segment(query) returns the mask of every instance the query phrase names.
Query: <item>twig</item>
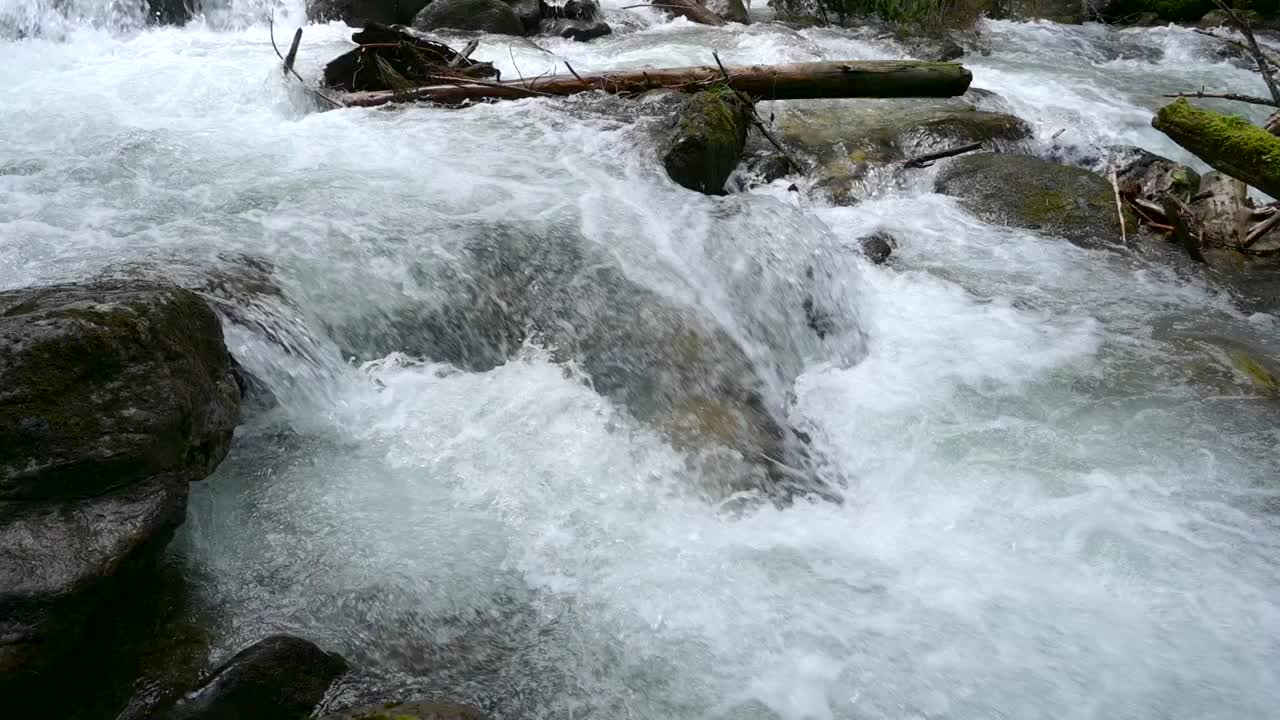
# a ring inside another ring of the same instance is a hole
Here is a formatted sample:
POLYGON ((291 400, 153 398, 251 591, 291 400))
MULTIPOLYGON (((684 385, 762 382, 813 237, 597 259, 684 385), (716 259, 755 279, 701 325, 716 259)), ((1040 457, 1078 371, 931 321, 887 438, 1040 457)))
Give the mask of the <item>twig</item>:
POLYGON ((1276 212, 1266 219, 1256 224, 1250 229, 1241 245, 1242 248, 1249 248, 1278 225, 1280 225, 1280 212, 1276 212))
POLYGON ((463 49, 463 50, 450 60, 447 67, 455 67, 464 61, 469 59, 470 55, 478 48, 479 42, 479 38, 472 38, 463 49))
POLYGON ((903 162, 904 167, 911 168, 925 168, 930 166, 937 160, 962 154, 974 151, 982 148, 983 143, 979 141, 911 158, 903 162))
POLYGON ((523 75, 518 66, 515 60, 513 50, 511 45, 509 45, 508 48, 510 58, 513 66, 517 73, 517 80, 523 82, 524 80, 523 75))
POLYGON ((274 24, 273 22, 274 12, 273 8, 269 15, 269 36, 271 44, 278 58, 283 62, 284 58, 280 52, 274 38, 274 24))
POLYGON ((562 58, 562 60, 571 74, 580 82, 586 84, 586 81, 578 74, 567 60, 562 58))
POLYGON ((1172 98, 1191 98, 1214 99, 1222 99, 1243 102, 1253 104, 1276 107, 1276 103, 1272 100, 1255 96, 1244 95, 1233 93, 1206 93, 1201 91, 1190 93, 1185 92, 1164 94, 1163 97, 1172 98))
POLYGON ((1270 71, 1269 64, 1273 64, 1260 48, 1248 22, 1222 0, 1214 0, 1214 4, 1220 9, 1224 11, 1245 37, 1252 56, 1257 64, 1274 102, 1274 106, 1280 106, 1280 87, 1277 87, 1275 79, 1270 71))
POLYGON ((1166 192, 1162 196, 1162 202, 1167 220, 1172 228, 1174 236, 1187 251, 1191 258, 1203 264, 1205 261, 1198 242, 1192 237, 1181 211, 1186 208, 1179 200, 1170 193, 1166 192))
POLYGON ((1056 139, 1064 133, 1067 129, 1065 126, 1054 133, 1051 137, 1051 139, 1056 139))
POLYGON ((303 32, 302 28, 297 28, 289 51, 283 60, 283 74, 287 74, 293 71, 293 69, 303 32))
MULTIPOLYGON (((1219 35, 1209 30, 1196 28, 1198 29, 1193 29, 1194 32, 1240 48, 1247 52, 1251 53, 1250 47, 1244 42, 1232 38, 1219 35)), ((1266 60, 1273 66, 1280 68, 1280 59, 1264 51, 1263 54, 1266 60)))
POLYGON ((1122 203, 1117 180, 1116 172, 1113 168, 1110 174, 1110 180, 1113 190, 1122 236, 1122 243, 1127 243, 1127 232, 1122 203))

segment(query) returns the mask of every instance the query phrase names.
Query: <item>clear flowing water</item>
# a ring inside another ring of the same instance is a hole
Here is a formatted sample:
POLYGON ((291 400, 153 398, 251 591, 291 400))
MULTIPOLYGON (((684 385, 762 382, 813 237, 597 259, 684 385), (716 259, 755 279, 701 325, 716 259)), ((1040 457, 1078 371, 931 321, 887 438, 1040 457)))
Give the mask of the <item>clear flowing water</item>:
MULTIPOLYGON (((1232 355, 1277 356, 1277 318, 1243 313, 1198 277, 976 221, 954 201, 913 187, 845 208, 819 206, 774 187, 717 200, 682 190, 665 178, 645 130, 589 101, 519 101, 458 111, 424 108, 319 112, 277 70, 260 2, 231 1, 187 27, 142 30, 128 3, 0 1, 0 58, 10 85, 0 99, 0 288, 144 267, 185 278, 202 268, 267 267, 288 300, 229 284, 232 314, 271 322, 228 325, 233 352, 279 399, 278 408, 251 416, 217 475, 196 487, 178 549, 212 618, 218 657, 269 632, 293 631, 343 653, 364 670, 334 701, 421 695, 474 701, 507 718, 1268 718, 1280 707, 1280 406, 1233 364, 1232 355), (440 302, 440 278, 459 271, 458 244, 494 231, 583 244, 605 253, 634 282, 717 317, 792 393, 791 416, 848 484, 844 505, 816 502, 728 514, 702 494, 685 455, 533 344, 490 372, 466 372, 397 353, 364 364, 345 362, 330 332, 395 308, 440 302), (846 329, 819 343, 797 309, 813 261, 830 271, 822 291, 846 329), (864 233, 883 226, 902 243, 889 267, 871 266, 847 249, 864 233)), ((1214 57, 1208 41, 1185 30, 986 23, 991 55, 966 58, 976 81, 1033 124, 1042 152, 1082 160, 1117 141, 1184 158, 1148 124, 1160 93, 1206 87, 1255 92, 1256 76, 1214 57)), ((715 47, 727 63, 899 57, 902 49, 845 32, 760 26, 705 29, 612 5, 617 35, 588 44, 543 43, 577 70, 706 62, 715 47)), ((565 71, 555 57, 524 43, 484 43, 480 53, 510 75, 565 71)), ((309 78, 346 44, 348 27, 307 26, 298 67, 309 78)), ((303 14, 278 7, 277 25, 292 29, 303 14)))

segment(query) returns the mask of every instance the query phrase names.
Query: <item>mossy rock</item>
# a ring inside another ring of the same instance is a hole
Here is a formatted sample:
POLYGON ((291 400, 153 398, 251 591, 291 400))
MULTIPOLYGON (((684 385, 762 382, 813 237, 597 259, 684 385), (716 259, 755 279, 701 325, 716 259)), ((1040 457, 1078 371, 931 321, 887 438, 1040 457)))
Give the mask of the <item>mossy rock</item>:
POLYGON ((812 157, 817 160, 816 185, 827 190, 835 202, 842 204, 853 201, 853 186, 874 167, 902 161, 912 156, 955 145, 982 141, 991 150, 1015 149, 1031 135, 1029 124, 1010 114, 980 110, 963 98, 939 99, 882 99, 781 101, 769 108, 775 114, 779 139, 798 155, 812 157))
MULTIPOLYGON (((1040 231, 1046 234, 1061 236, 1076 244, 1087 247, 1107 246, 1120 242, 1121 230, 1112 187, 1106 179, 1087 170, 1055 164, 1032 156, 993 154, 974 154, 956 158, 940 172, 936 182, 937 192, 960 198, 975 215, 989 222, 1040 231)), ((1131 216, 1126 218, 1127 227, 1138 227, 1131 216)))
POLYGON ((364 706, 329 715, 323 716, 320 720, 488 720, 487 716, 473 707, 449 703, 423 702, 392 702, 383 704, 364 706))
POLYGON ((431 31, 445 29, 479 31, 496 34, 519 36, 526 34, 525 25, 510 5, 500 0, 434 0, 413 18, 413 28, 422 31, 431 31))
POLYGON ((724 194, 724 184, 741 159, 749 125, 750 103, 741 96, 725 86, 700 92, 691 96, 679 112, 674 133, 663 156, 663 164, 672 180, 687 188, 712 195, 724 194))

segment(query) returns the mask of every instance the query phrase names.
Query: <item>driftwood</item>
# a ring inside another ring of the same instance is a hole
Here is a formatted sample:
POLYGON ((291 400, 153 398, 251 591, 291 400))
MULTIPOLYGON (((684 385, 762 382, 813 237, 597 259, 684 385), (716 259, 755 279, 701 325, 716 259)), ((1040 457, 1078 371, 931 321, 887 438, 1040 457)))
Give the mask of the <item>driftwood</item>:
POLYGON ((470 51, 457 52, 445 45, 418 35, 407 28, 368 23, 364 29, 353 34, 352 39, 358 46, 327 64, 324 69, 324 84, 328 87, 348 92, 365 91, 398 91, 434 82, 440 76, 480 79, 498 78, 499 72, 491 63, 469 60, 470 51))
POLYGON ((983 143, 979 141, 911 158, 903 162, 903 165, 908 168, 925 168, 931 166, 935 161, 946 158, 982 149, 983 143))
POLYGON ((1170 98, 1222 99, 1266 106, 1278 107, 1275 101, 1260 97, 1231 93, 1208 93, 1201 91, 1186 93, 1174 93, 1164 94, 1163 97, 1170 98))
POLYGON ((367 107, 410 101, 425 101, 458 106, 467 102, 519 98, 542 95, 563 96, 597 90, 613 94, 631 94, 660 89, 687 90, 695 91, 719 84, 725 84, 756 99, 944 97, 961 95, 967 90, 972 77, 968 69, 953 63, 910 61, 843 61, 720 68, 705 66, 667 69, 631 70, 592 74, 556 75, 530 81, 493 83, 460 82, 454 77, 428 85, 395 91, 349 93, 343 98, 346 105, 367 107))
POLYGON ((725 20, 696 0, 653 0, 649 5, 663 10, 673 15, 684 17, 693 22, 713 26, 722 26, 728 24, 725 20))
POLYGON ((1218 170, 1274 197, 1280 198, 1280 138, 1238 117, 1224 115, 1191 105, 1183 98, 1161 109, 1151 124, 1176 142, 1218 170))

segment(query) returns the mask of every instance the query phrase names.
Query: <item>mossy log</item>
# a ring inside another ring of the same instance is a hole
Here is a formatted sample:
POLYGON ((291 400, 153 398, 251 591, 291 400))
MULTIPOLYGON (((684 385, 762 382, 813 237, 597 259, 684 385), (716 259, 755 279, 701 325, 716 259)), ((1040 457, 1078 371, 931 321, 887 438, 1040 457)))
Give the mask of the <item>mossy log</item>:
POLYGON ((757 65, 722 69, 712 66, 631 70, 594 74, 558 75, 535 80, 486 83, 443 77, 433 78, 439 84, 396 91, 350 93, 343 97, 344 105, 365 107, 378 106, 398 102, 425 101, 457 106, 466 102, 545 96, 564 96, 596 90, 614 94, 628 94, 660 89, 697 91, 727 82, 732 88, 756 99, 779 100, 825 98, 948 97, 962 95, 968 88, 973 75, 963 66, 951 63, 910 61, 838 61, 777 65, 757 65))
POLYGON ((1153 126, 1216 169, 1274 197, 1280 198, 1280 137, 1275 136, 1239 117, 1225 115, 1191 105, 1184 99, 1180 99, 1161 109, 1152 122, 1153 126))

